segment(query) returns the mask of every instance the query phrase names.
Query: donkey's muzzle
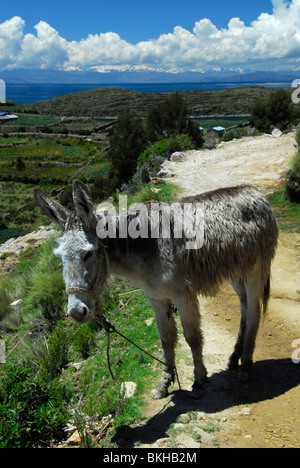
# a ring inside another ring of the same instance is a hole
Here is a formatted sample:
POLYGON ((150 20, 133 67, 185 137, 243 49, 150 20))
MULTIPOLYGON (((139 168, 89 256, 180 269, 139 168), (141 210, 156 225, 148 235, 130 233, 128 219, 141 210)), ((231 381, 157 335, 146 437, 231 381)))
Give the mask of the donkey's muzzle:
POLYGON ((74 307, 70 310, 68 311, 68 315, 74 320, 79 323, 85 323, 89 321, 90 316, 89 311, 87 306, 83 305, 83 306, 74 307))

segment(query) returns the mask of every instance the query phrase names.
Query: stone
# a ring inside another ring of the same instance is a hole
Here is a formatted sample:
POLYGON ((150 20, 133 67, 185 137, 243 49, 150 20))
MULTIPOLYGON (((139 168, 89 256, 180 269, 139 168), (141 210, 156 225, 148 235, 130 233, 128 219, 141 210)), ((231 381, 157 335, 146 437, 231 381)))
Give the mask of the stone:
POLYGON ((121 393, 125 395, 123 396, 126 398, 130 398, 133 396, 134 396, 136 390, 137 384, 133 382, 123 382, 121 385, 121 393))
POLYGON ((66 442, 65 444, 66 446, 70 446, 74 447, 75 446, 79 446, 81 442, 81 438, 77 429, 66 442))
POLYGON ((176 443, 176 447, 181 448, 185 448, 189 449, 194 448, 192 449, 197 449, 201 447, 201 444, 195 441, 195 439, 193 439, 193 437, 187 434, 182 433, 175 438, 176 443))
POLYGON ((17 300, 11 303, 10 306, 12 309, 16 309, 15 310, 20 308, 23 302, 23 301, 24 300, 20 299, 18 300, 17 300))
POLYGON ((147 326, 151 326, 153 322, 154 318, 152 317, 150 318, 145 320, 145 322, 147 326))
POLYGON ((170 442, 170 438, 160 438, 162 439, 158 439, 156 442, 157 447, 159 448, 164 446, 164 445, 169 443, 170 442))
POLYGON ((170 160, 170 161, 174 162, 178 161, 182 161, 184 159, 185 155, 183 152, 175 152, 171 155, 170 160))
POLYGON ((216 441, 216 439, 212 434, 208 433, 202 429, 197 427, 198 428, 194 428, 194 432, 198 435, 196 436, 200 436, 201 440, 201 446, 205 445, 206 446, 213 446, 216 441))
POLYGON ((283 133, 282 132, 280 129, 276 128, 274 128, 272 132, 272 137, 277 138, 281 137, 283 133))
POLYGON ((246 416, 251 415, 251 409, 247 407, 243 408, 239 413, 241 415, 242 415, 246 416))

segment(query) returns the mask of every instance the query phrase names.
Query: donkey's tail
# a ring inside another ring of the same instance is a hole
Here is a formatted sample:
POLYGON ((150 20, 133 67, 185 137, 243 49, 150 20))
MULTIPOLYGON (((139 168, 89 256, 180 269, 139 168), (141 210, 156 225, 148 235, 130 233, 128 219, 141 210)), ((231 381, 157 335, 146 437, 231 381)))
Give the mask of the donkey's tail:
POLYGON ((270 284, 270 273, 267 280, 267 281, 265 285, 262 297, 263 313, 264 317, 265 316, 267 312, 271 289, 270 284))

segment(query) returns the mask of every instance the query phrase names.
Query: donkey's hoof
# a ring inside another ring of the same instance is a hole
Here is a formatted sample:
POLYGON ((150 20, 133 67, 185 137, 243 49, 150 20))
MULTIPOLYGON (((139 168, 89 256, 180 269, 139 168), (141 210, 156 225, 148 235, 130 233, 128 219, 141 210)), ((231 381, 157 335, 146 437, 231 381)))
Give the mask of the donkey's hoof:
POLYGON ((238 380, 239 383, 248 383, 250 379, 249 373, 244 371, 239 371, 237 380, 238 380))
POLYGON ((238 370, 239 366, 238 360, 229 359, 225 368, 225 370, 231 371, 235 371, 238 370))
POLYGON ((197 384, 198 385, 194 385, 192 389, 191 396, 192 399, 200 399, 204 396, 205 390, 205 389, 203 385, 197 384))
POLYGON ((161 399, 162 399, 168 396, 169 393, 167 388, 162 389, 158 388, 154 388, 156 389, 152 390, 152 399, 156 400, 161 399))

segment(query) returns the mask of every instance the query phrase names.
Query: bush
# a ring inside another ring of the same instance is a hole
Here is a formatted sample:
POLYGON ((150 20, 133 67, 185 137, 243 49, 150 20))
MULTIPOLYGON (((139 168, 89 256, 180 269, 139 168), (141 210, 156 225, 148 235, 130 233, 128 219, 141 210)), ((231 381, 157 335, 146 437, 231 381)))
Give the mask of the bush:
POLYGON ((287 176, 286 185, 286 189, 287 195, 290 201, 296 203, 300 203, 300 129, 297 133, 296 139, 298 144, 298 151, 294 156, 292 162, 292 166, 287 176))
POLYGON ((42 373, 47 382, 48 381, 53 379, 60 374, 70 361, 70 354, 69 350, 70 340, 70 336, 68 332, 67 326, 65 322, 59 322, 56 328, 53 332, 49 337, 47 341, 44 357, 41 361, 42 369, 42 373))
POLYGON ((155 154, 164 158, 167 159, 176 151, 186 151, 192 149, 194 146, 191 140, 188 135, 182 134, 175 134, 170 136, 170 138, 161 140, 156 142, 152 145, 139 156, 138 163, 139 165, 147 161, 151 155, 155 154))
POLYGON ((36 447, 45 445, 47 441, 55 439, 60 440, 64 433, 64 428, 69 419, 69 416, 66 410, 63 398, 63 394, 52 386, 44 384, 36 378, 35 374, 26 367, 21 368, 9 368, 5 377, 1 379, 0 386, 0 425, 1 429, 0 448, 17 448, 36 447))
POLYGON ((267 103, 259 102, 254 105, 254 106, 251 113, 250 124, 256 128, 258 130, 262 132, 268 132, 270 129, 270 122, 267 116, 268 115, 267 108, 267 103))
POLYGON ((178 92, 172 94, 164 101, 151 108, 148 114, 147 125, 148 138, 152 142, 166 138, 170 138, 172 134, 187 134, 193 143, 193 147, 199 147, 203 146, 203 138, 196 122, 188 120, 187 107, 186 102, 178 92))
POLYGON ((176 93, 172 94, 162 102, 151 108, 148 115, 147 124, 148 135, 151 141, 155 141, 164 138, 168 138, 171 134, 184 133, 187 122, 187 106, 184 100, 177 91, 176 93))
POLYGON ((9 229, 4 229, 0 230, 0 244, 2 244, 8 240, 12 238, 17 238, 25 235, 29 232, 23 228, 7 228, 9 229))
POLYGON ((287 128, 294 118, 294 113, 290 93, 282 89, 280 89, 270 95, 267 102, 260 102, 256 103, 252 110, 251 114, 250 123, 260 131, 266 132, 270 131, 271 126, 277 127, 283 130, 287 128))
POLYGON ((114 128, 114 133, 109 137, 110 145, 108 156, 111 162, 109 177, 113 179, 115 184, 115 188, 129 181, 135 172, 138 158, 139 156, 144 150, 146 146, 146 134, 140 117, 137 116, 133 111, 127 110, 123 110, 119 115, 117 123, 114 128))

